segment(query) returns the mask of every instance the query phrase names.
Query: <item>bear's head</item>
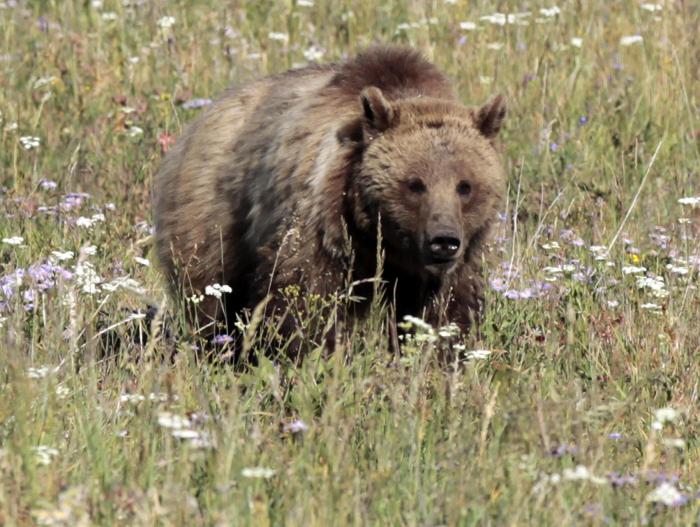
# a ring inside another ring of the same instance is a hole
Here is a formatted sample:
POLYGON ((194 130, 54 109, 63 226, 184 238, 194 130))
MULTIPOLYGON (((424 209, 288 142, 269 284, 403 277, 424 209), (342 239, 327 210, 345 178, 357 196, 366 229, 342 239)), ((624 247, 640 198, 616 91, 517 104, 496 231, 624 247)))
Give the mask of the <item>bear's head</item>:
POLYGON ((479 109, 469 109, 453 101, 419 96, 390 102, 376 86, 363 89, 360 99, 362 114, 359 125, 355 128, 353 141, 362 145, 361 156, 348 186, 348 209, 353 228, 372 237, 381 222, 381 234, 387 263, 411 273, 441 276, 455 269, 458 264, 471 256, 470 251, 481 242, 494 218, 505 188, 505 177, 495 141, 506 113, 505 101, 499 95, 479 109))

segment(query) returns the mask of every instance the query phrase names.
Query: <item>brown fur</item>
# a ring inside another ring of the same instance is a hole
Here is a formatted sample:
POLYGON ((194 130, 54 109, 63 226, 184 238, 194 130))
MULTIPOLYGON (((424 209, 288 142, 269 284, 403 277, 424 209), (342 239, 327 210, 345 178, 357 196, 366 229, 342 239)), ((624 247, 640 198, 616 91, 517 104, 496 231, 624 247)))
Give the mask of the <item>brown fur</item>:
MULTIPOLYGON (((421 315, 436 323, 451 319, 466 331, 482 304, 481 262, 483 245, 504 192, 504 175, 493 142, 506 112, 500 96, 476 111, 458 103, 450 84, 438 69, 414 51, 398 47, 371 48, 348 62, 295 70, 230 91, 208 108, 189 126, 164 161, 156 182, 156 230, 159 259, 175 289, 191 296, 213 283, 228 284, 233 290, 225 302, 228 317, 254 307, 270 293, 279 307, 279 291, 291 283, 301 286, 303 293, 324 295, 344 290, 352 262, 352 280, 361 280, 375 275, 378 222, 380 217, 385 261, 383 277, 396 301, 396 315, 421 315), (451 267, 428 264, 425 254, 432 234, 447 225, 462 240, 457 259, 451 267)), ((223 321, 219 301, 207 296, 198 313, 213 320, 223 321)))

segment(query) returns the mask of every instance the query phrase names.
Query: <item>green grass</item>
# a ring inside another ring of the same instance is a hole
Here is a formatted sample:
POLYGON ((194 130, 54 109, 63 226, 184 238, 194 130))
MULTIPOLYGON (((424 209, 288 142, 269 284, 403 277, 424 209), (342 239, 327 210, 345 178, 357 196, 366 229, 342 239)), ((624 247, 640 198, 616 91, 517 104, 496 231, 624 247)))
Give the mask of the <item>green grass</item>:
POLYGON ((658 13, 642 9, 637 2, 563 2, 554 18, 538 13, 552 4, 498 2, 500 12, 532 11, 525 24, 496 25, 479 19, 494 12, 492 2, 328 2, 317 0, 311 9, 292 2, 130 2, 46 1, 0 3, 0 238, 23 237, 19 245, 0 242, 0 524, 8 525, 691 525, 700 514, 700 458, 698 382, 700 378, 699 209, 678 203, 679 198, 700 195, 699 9, 697 2, 669 2, 658 13), (199 111, 183 109, 182 101, 216 96, 227 86, 307 62, 304 53, 315 45, 325 62, 351 54, 374 41, 408 43, 419 47, 453 79, 465 104, 478 105, 497 92, 506 94, 510 109, 504 135, 510 187, 490 266, 490 278, 505 291, 489 290, 487 316, 480 335, 465 338, 466 349, 493 351, 454 370, 441 368, 435 356, 454 341, 407 342, 399 358, 390 354, 381 310, 343 341, 345 347, 327 360, 316 351, 300 366, 266 360, 244 372, 194 360, 192 338, 172 305, 161 311, 174 319, 178 354, 169 339, 154 339, 144 349, 124 339, 104 349, 101 332, 109 326, 126 338, 141 322, 128 316, 148 300, 165 306, 165 289, 151 249, 151 187, 166 141, 199 111), (668 506, 651 500, 664 479, 688 500, 668 506), (173 436, 168 414, 190 417, 185 429, 205 444, 173 436), (675 408, 676 420, 654 425, 656 409, 675 408), (102 286, 126 275, 139 283, 109 291, 102 286), (73 275, 62 277, 59 269, 37 271, 49 258, 73 275), (40 146, 25 150, 20 137, 39 137, 40 146), (297 418, 308 426, 305 432, 284 431, 297 418), (76 218, 97 215, 92 226, 76 226, 76 218), (631 477, 627 484, 613 485, 611 472, 631 477), (644 40, 623 47, 620 38, 638 34, 644 40), (65 196, 73 191, 91 194, 80 203, 65 196), (51 251, 73 251, 73 257, 59 262, 51 251), (171 28, 158 27, 164 16, 176 17, 171 28), (629 265, 645 267, 641 274, 623 274, 629 265), (476 32, 459 28, 467 20, 478 24, 476 32), (285 33, 287 41, 272 40, 270 32, 285 33), (102 282, 91 288, 90 269, 102 282))

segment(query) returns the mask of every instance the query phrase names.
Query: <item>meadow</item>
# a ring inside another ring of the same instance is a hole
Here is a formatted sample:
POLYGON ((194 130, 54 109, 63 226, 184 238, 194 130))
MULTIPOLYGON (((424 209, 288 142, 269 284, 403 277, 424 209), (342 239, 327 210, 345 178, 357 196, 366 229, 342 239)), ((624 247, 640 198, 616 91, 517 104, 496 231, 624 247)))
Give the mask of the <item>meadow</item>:
POLYGON ((320 1, 2 0, 0 12, 0 525, 111 525, 691 525, 700 522, 700 292, 700 5, 695 1, 535 2, 464 0, 320 1), (169 300, 153 251, 151 198, 154 174, 185 123, 227 87, 313 61, 341 60, 375 41, 414 44, 451 76, 464 104, 479 105, 497 92, 506 95, 510 109, 503 134, 510 188, 490 250, 486 317, 479 331, 462 338, 412 320, 416 334, 392 354, 385 326, 385 306, 377 305, 370 319, 347 335, 339 351, 327 359, 319 348, 300 365, 273 356, 242 370, 195 358, 197 339, 169 300), (154 324, 170 319, 168 333, 157 329, 143 346, 138 335, 149 330, 143 310, 149 303, 160 308, 154 324), (462 350, 466 360, 446 368, 436 357, 447 348, 462 350))

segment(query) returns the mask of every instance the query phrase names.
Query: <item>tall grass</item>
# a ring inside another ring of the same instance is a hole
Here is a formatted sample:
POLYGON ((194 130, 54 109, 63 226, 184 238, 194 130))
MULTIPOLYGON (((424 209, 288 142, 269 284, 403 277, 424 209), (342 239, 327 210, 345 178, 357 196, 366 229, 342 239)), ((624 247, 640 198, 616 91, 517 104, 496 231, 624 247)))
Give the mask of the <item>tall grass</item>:
POLYGON ((0 277, 0 525, 409 525, 694 524, 700 510, 700 446, 698 435, 700 216, 692 198, 700 195, 700 68, 698 3, 668 1, 660 8, 631 1, 542 3, 466 1, 312 2, 10 1, 0 2, 0 277), (300 365, 264 358, 246 371, 195 360, 194 339, 167 298, 151 249, 151 185, 163 152, 197 111, 195 99, 213 98, 228 86, 314 60, 338 60, 375 41, 408 43, 420 48, 454 80, 464 103, 477 105, 496 92, 506 94, 510 109, 504 135, 510 186, 489 268, 488 312, 480 333, 459 342, 422 328, 398 356, 392 353, 381 308, 329 358, 319 348, 300 365), (138 334, 147 323, 137 311, 149 302, 161 306, 175 340, 162 334, 141 347, 138 334), (445 369, 435 360, 442 348, 476 352, 458 369, 445 369))

